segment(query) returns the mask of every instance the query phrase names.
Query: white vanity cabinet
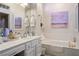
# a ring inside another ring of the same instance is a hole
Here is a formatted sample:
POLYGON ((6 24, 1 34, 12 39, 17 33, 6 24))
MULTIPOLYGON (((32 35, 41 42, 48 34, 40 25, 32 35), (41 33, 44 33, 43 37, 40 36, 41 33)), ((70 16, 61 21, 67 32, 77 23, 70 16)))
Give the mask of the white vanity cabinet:
POLYGON ((40 41, 41 43, 40 38, 41 37, 35 36, 31 38, 18 39, 13 41, 12 41, 1 44, 0 45, 0 56, 12 56, 17 54, 21 52, 22 51, 24 51, 24 56, 40 56, 41 54, 41 45, 40 41))
POLYGON ((26 51, 25 49, 25 55, 28 56, 40 56, 41 54, 41 43, 40 39, 36 39, 31 41, 30 41, 26 43, 26 49, 25 47, 26 51))

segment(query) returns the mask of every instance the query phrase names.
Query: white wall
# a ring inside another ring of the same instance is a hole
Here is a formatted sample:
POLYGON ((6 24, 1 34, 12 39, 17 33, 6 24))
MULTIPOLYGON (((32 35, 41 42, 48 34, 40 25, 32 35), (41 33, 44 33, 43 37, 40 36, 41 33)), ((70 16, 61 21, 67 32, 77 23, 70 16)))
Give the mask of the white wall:
MULTIPOLYGON (((72 40, 74 36, 76 36, 78 41, 78 35, 79 35, 77 31, 77 26, 78 14, 77 16, 78 12, 77 13, 78 9, 78 5, 75 3, 69 3, 65 4, 67 3, 63 4, 65 3, 61 4, 57 4, 53 3, 51 4, 49 4, 53 12, 66 11, 68 11, 69 15, 68 20, 68 28, 61 28, 57 29, 55 28, 51 28, 50 19, 50 17, 44 13, 43 4, 37 4, 37 11, 36 9, 32 9, 27 11, 27 14, 29 17, 34 14, 36 17, 36 31, 38 34, 36 35, 41 35, 41 33, 45 35, 47 41, 48 40, 60 40, 65 41, 72 40), (42 32, 41 30, 40 25, 41 20, 40 22, 41 17, 37 16, 40 15, 42 16, 42 21, 44 25, 43 28, 42 32), (30 13, 31 11, 31 15, 30 13)), ((21 8, 22 9, 18 8, 15 6, 11 8, 16 8, 20 10, 16 12, 13 10, 16 14, 17 13, 18 16, 19 15, 23 15, 23 13, 18 13, 19 12, 21 12, 21 9, 24 10, 21 8)))
POLYGON ((72 40, 75 35, 76 23, 75 21, 77 21, 77 7, 78 9, 77 4, 73 3, 67 4, 57 4, 53 3, 55 4, 51 3, 53 4, 49 4, 53 12, 64 11, 68 11, 69 15, 68 22, 68 28, 61 28, 57 29, 55 28, 51 28, 50 19, 50 17, 45 14, 46 13, 42 14, 43 11, 42 6, 43 8, 42 4, 39 4, 37 5, 38 9, 38 13, 44 16, 43 18, 44 28, 43 34, 45 35, 47 41, 48 40, 61 40, 65 41, 72 40))
POLYGON ((15 29, 15 25, 14 27, 15 21, 15 19, 14 21, 15 17, 22 17, 22 28, 18 30, 23 30, 24 26, 23 25, 23 21, 25 17, 25 9, 19 5, 15 3, 5 3, 6 6, 7 4, 10 8, 10 10, 9 10, 11 15, 10 22, 10 29, 11 27, 14 31, 15 29))
MULTIPOLYGON (((69 12, 68 27, 69 28, 63 28, 59 29, 51 28, 50 19, 50 17, 44 13, 43 6, 43 4, 37 4, 37 10, 33 10, 35 9, 31 10, 31 14, 34 14, 36 17, 36 25, 37 23, 36 27, 36 31, 38 34, 36 35, 41 35, 41 33, 43 33, 45 36, 47 41, 48 40, 61 40, 65 41, 73 39, 74 36, 76 36, 78 40, 79 37, 77 36, 79 35, 76 29, 77 29, 77 23, 76 25, 78 18, 77 20, 78 16, 77 15, 78 11, 77 13, 78 9, 77 11, 78 7, 77 4, 73 3, 67 4, 57 4, 53 3, 55 4, 51 3, 53 4, 49 4, 52 9, 53 12, 64 11, 68 11, 69 12), (42 15, 43 18, 42 19, 43 25, 44 23, 43 30, 42 32, 41 30, 40 25, 40 21, 41 17, 38 17, 38 15, 42 15)), ((17 16, 21 16, 24 21, 25 13, 25 9, 17 4, 11 3, 6 3, 6 5, 10 6, 10 11, 12 14, 12 16, 15 16, 13 18, 17 16)), ((10 19, 11 21, 10 25, 13 30, 14 28, 14 19, 10 19)), ((28 11, 28 15, 30 15, 30 11, 28 11)), ((24 24, 22 28, 23 30, 24 26, 24 24)))

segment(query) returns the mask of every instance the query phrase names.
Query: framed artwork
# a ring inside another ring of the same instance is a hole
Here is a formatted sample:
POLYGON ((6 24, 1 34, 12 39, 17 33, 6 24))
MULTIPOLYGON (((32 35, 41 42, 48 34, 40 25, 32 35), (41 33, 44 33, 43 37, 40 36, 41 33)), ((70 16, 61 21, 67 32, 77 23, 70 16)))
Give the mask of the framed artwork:
POLYGON ((22 27, 22 18, 20 17, 15 17, 15 28, 17 29, 21 29, 22 27))
POLYGON ((47 14, 49 18, 50 16, 50 26, 53 28, 67 28, 68 26, 68 15, 69 17, 68 13, 69 14, 67 10, 64 11, 64 10, 59 11, 59 10, 56 11, 54 7, 55 6, 51 6, 54 4, 52 4, 47 3, 43 5, 44 9, 44 11, 46 14, 46 16, 47 14))
POLYGON ((51 15, 51 27, 58 28, 67 28, 68 24, 68 12, 66 11, 62 11, 60 12, 53 12, 51 15))

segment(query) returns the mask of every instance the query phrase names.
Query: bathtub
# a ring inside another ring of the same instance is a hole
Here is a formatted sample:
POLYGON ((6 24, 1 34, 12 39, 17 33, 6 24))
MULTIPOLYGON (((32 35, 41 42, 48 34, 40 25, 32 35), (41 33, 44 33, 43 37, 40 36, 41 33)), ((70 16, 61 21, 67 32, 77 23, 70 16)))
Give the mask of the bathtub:
POLYGON ((46 52, 44 52, 48 55, 55 56, 79 56, 79 47, 77 46, 73 48, 70 48, 68 45, 68 41, 60 41, 56 40, 53 40, 49 41, 42 41, 42 47, 45 48, 46 48, 46 52))

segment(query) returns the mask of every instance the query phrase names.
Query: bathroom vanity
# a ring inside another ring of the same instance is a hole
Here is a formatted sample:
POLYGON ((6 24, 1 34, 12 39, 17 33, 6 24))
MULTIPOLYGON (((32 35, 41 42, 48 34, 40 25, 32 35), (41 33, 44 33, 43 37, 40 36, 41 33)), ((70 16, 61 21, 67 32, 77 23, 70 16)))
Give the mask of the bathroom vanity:
POLYGON ((41 37, 39 36, 32 36, 34 37, 30 37, 26 38, 28 37, 22 38, 21 38, 10 41, 0 44, 0 56, 13 56, 21 52, 22 51, 24 51, 24 55, 27 56, 40 56, 41 54, 41 39, 40 41, 41 37))

